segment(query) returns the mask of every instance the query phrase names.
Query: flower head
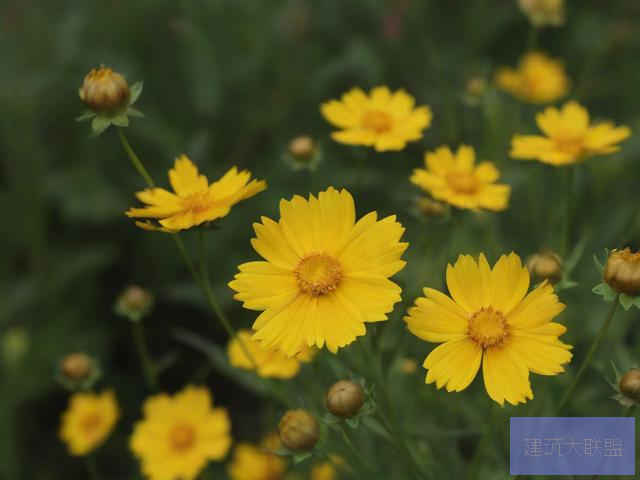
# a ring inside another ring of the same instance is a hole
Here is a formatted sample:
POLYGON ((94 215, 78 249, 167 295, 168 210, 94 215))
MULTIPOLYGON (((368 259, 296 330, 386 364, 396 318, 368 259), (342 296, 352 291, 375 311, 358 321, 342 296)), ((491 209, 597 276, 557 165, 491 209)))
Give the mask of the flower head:
POLYGON ((229 286, 237 292, 234 298, 243 302, 245 308, 264 312, 256 319, 253 327, 256 332, 252 338, 261 341, 261 349, 279 348, 289 357, 312 345, 321 348, 325 345, 333 353, 365 333, 365 323, 386 320, 395 303, 399 301, 401 289, 388 279, 406 265, 400 258, 408 244, 399 242, 404 230, 393 215, 378 221, 377 212, 371 212, 356 222, 353 197, 345 190, 338 191, 330 187, 316 197, 312 195, 308 199, 298 196, 280 202, 281 219, 277 222, 262 216, 262 223, 253 224, 257 237, 251 240, 254 248, 266 261, 249 262, 239 266, 239 271, 229 286))
POLYGON ((492 162, 485 162, 475 165, 475 152, 473 148, 463 145, 458 148, 457 152, 453 153, 449 147, 443 146, 432 152, 425 153, 425 169, 414 169, 410 181, 432 195, 436 199, 450 204, 459 208, 475 210, 482 209, 497 211, 505 210, 508 206, 510 186, 496 183, 501 174, 492 162))
POLYGON ((232 480, 279 480, 283 478, 286 468, 285 461, 280 457, 270 452, 276 451, 280 446, 280 441, 277 433, 272 433, 263 440, 259 446, 247 443, 238 443, 235 447, 232 459, 227 469, 229 476, 232 480))
POLYGON ((555 284, 561 280, 563 265, 562 259, 557 253, 547 250, 531 255, 526 262, 526 266, 532 277, 538 280, 548 280, 550 284, 555 284))
POLYGON ((566 74, 562 63, 553 59, 541 52, 529 52, 520 61, 517 69, 506 67, 499 69, 496 75, 496 82, 498 86, 521 101, 533 103, 546 103, 553 102, 563 97, 568 93, 569 85, 569 80, 566 74))
POLYGON ((613 250, 608 256, 604 272, 604 280, 614 291, 632 296, 636 296, 640 295, 640 252, 632 252, 628 247, 622 250, 613 250))
POLYGON ((118 295, 115 306, 115 312, 120 315, 125 317, 132 321, 139 321, 146 315, 149 313, 153 305, 153 295, 148 290, 136 285, 130 285, 118 295))
POLYGON ((423 340, 442 343, 427 356, 423 366, 428 370, 425 383, 436 383, 437 388, 445 387, 448 392, 464 390, 474 379, 482 363, 485 388, 492 399, 502 405, 506 401, 515 405, 533 397, 529 381, 529 372, 545 375, 555 375, 564 371, 563 366, 571 360, 570 346, 560 341, 558 337, 566 332, 566 327, 552 321, 564 308, 548 283, 544 282, 527 295, 530 279, 527 269, 522 267, 521 260, 515 253, 502 256, 491 270, 483 253, 477 262, 472 256, 460 256, 454 266, 449 265, 445 274, 451 297, 430 288, 423 289, 425 296, 418 299, 405 318, 411 332, 423 340))
POLYGON ((56 377, 61 384, 70 390, 85 390, 91 388, 101 375, 100 369, 98 363, 95 359, 83 352, 72 352, 63 357, 59 365, 56 377))
POLYGON ((77 393, 72 395, 67 409, 62 416, 62 422, 59 433, 60 438, 66 443, 69 453, 75 456, 81 456, 89 454, 101 445, 111 433, 119 416, 119 411, 115 396, 112 390, 107 390, 99 394, 93 393, 77 393))
POLYGON ((547 25, 556 27, 561 26, 564 22, 564 0, 517 0, 521 9, 527 16, 532 24, 537 27, 542 27, 547 25))
POLYGON ((541 162, 556 165, 575 164, 595 155, 615 153, 621 149, 616 145, 630 136, 631 132, 627 126, 616 127, 611 121, 591 125, 588 111, 575 101, 570 101, 564 105, 561 110, 551 107, 536 115, 536 121, 545 136, 537 135, 515 135, 512 140, 511 157, 517 159, 537 160, 541 162))
POLYGON ((335 480, 339 478, 339 469, 341 470, 345 469, 345 459, 341 456, 334 454, 330 454, 329 459, 313 466, 310 473, 310 480, 335 480))
MULTIPOLYGON (((161 230, 174 232, 191 228, 226 216, 234 205, 266 189, 266 181, 251 180, 251 173, 246 170, 238 172, 236 167, 231 168, 221 179, 210 184, 205 176, 200 174, 195 164, 183 155, 176 159, 173 169, 169 170, 169 179, 174 192, 170 192, 162 188, 149 188, 137 193, 136 197, 148 206, 141 208, 132 208, 125 213, 128 217, 157 219, 161 230)), ((155 229, 152 224, 140 222, 138 226, 155 229)))
POLYGON ((369 95, 359 88, 354 88, 343 95, 341 101, 331 100, 321 105, 321 111, 324 117, 332 124, 341 130, 331 134, 336 142, 352 145, 373 146, 377 151, 403 150, 408 142, 419 140, 422 136, 422 131, 430 126, 432 117, 431 109, 427 106, 415 107, 415 100, 402 89, 392 93, 386 86, 380 86, 372 89, 369 95))
POLYGON ((195 480, 210 460, 221 460, 226 456, 231 446, 230 421, 226 410, 222 408, 213 408, 210 393, 206 388, 190 386, 175 395, 159 394, 146 399, 143 409, 145 417, 135 425, 130 441, 130 449, 140 461, 142 471, 149 480, 195 480))
POLYGON ((265 377, 287 379, 295 377, 300 372, 300 362, 306 363, 311 360, 313 354, 308 349, 302 352, 295 357, 287 357, 280 351, 276 349, 270 350, 264 350, 260 348, 258 341, 250 339, 253 333, 250 329, 239 330, 236 337, 231 339, 227 348, 227 353, 230 363, 233 367, 248 370, 254 370, 254 361, 258 367, 258 375, 265 377), (251 359, 246 356, 243 346, 248 349, 251 359))
POLYGON ((334 415, 341 418, 351 418, 357 415, 364 404, 365 400, 365 391, 361 384, 348 380, 341 380, 330 386, 325 395, 325 403, 328 410, 334 415))
POLYGON ((320 427, 318 422, 312 414, 306 410, 302 409, 288 410, 279 422, 279 436, 282 443, 285 447, 294 452, 304 452, 312 450, 315 446, 320 436, 320 427))

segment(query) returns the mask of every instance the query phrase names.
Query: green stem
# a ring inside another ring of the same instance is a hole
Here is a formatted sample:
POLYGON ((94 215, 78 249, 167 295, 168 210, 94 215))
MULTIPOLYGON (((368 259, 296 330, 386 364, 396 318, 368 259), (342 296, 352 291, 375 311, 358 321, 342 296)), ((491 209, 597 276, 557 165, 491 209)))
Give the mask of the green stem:
POLYGON ((134 343, 138 357, 140 362, 147 386, 152 391, 156 391, 158 388, 156 374, 156 368, 153 360, 148 350, 145 337, 144 328, 141 320, 131 322, 134 343))
POLYGON ((351 451, 360 466, 366 473, 358 472, 358 476, 364 480, 367 480, 373 478, 377 478, 376 472, 371 468, 369 464, 362 456, 352 441, 346 427, 342 421, 340 427, 343 439, 345 443, 351 451))
POLYGON ((179 252, 182 259, 193 278, 197 285, 202 288, 202 281, 189 252, 187 250, 181 237, 177 234, 171 234, 172 238, 179 252))
POLYGON ((566 193, 565 216, 563 230, 563 250, 565 257, 569 255, 571 251, 572 241, 572 226, 573 204, 573 194, 574 172, 574 167, 569 165, 566 169, 566 182, 565 189, 566 193))
POLYGON ((470 466, 469 478, 473 479, 478 478, 477 472, 486 445, 491 439, 493 435, 494 427, 498 413, 498 409, 494 405, 492 399, 490 405, 489 419, 485 425, 484 432, 478 443, 475 451, 470 466))
POLYGON ((532 25, 528 34, 526 42, 526 50, 529 51, 535 50, 537 47, 539 30, 538 27, 532 25))
POLYGON ((619 295, 617 295, 613 301, 609 310, 607 316, 591 346, 584 360, 581 365, 577 374, 562 398, 559 405, 556 410, 555 416, 559 416, 563 408, 569 400, 578 384, 584 375, 595 353, 604 339, 607 331, 613 319, 619 303, 619 295))
POLYGON ((101 478, 96 465, 94 457, 89 454, 84 456, 84 462, 88 472, 89 480, 100 480, 101 478))
POLYGON ((153 181, 140 160, 132 148, 130 144, 122 127, 118 127, 118 133, 120 141, 123 147, 127 153, 131 161, 136 169, 143 178, 149 188, 154 188, 155 185, 153 181))

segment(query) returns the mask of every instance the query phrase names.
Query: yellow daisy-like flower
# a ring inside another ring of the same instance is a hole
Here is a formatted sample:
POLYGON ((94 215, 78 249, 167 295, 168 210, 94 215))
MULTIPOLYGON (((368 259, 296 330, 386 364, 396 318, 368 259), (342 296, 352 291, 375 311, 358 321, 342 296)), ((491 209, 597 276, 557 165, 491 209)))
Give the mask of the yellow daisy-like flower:
POLYGON ((258 341, 251 339, 253 332, 248 329, 244 329, 237 332, 237 336, 231 339, 227 348, 227 355, 230 363, 233 367, 248 370, 254 370, 254 361, 258 368, 258 375, 262 377, 272 378, 289 379, 294 377, 300 372, 301 362, 306 363, 310 361, 313 357, 315 349, 307 349, 300 353, 294 357, 287 357, 280 351, 276 349, 272 350, 264 350, 260 348, 258 341), (243 345, 249 352, 251 359, 247 357, 243 345))
POLYGON ((428 106, 415 107, 415 99, 402 89, 392 93, 385 85, 371 89, 369 96, 360 88, 354 88, 343 95, 341 101, 331 100, 321 105, 321 111, 324 117, 333 125, 342 130, 332 133, 332 137, 336 142, 352 145, 372 146, 378 151, 403 150, 408 142, 419 140, 422 136, 422 131, 431 125, 432 113, 428 106))
POLYGON ((99 394, 93 393, 76 393, 71 396, 69 406, 62 416, 62 422, 59 433, 60 438, 66 443, 69 453, 74 456, 82 456, 90 453, 101 445, 111 433, 119 416, 119 411, 116 399, 112 390, 108 390, 99 394))
POLYGON ((442 146, 432 152, 425 153, 425 169, 414 169, 410 181, 432 195, 436 199, 450 204, 462 209, 501 211, 507 209, 511 190, 509 185, 494 183, 500 178, 500 173, 493 163, 485 161, 475 166, 475 152, 473 148, 462 144, 454 154, 448 146, 442 146))
POLYGON ((406 265, 400 258, 408 244, 399 242, 404 230, 393 215, 377 221, 377 212, 369 213, 356 222, 353 197, 346 190, 338 191, 331 187, 316 197, 312 195, 308 199, 298 196, 280 202, 280 220, 276 222, 266 217, 254 225, 257 238, 252 239, 253 248, 267 261, 250 262, 239 266, 239 272, 229 286, 237 292, 234 298, 243 302, 245 308, 262 311, 252 327, 256 332, 252 338, 261 341, 261 349, 277 348, 290 357, 313 345, 322 348, 324 344, 333 353, 365 333, 365 323, 386 320, 395 303, 400 301, 401 288, 388 279, 406 265))
POLYGON ((136 193, 136 197, 148 206, 141 208, 132 208, 125 213, 128 217, 158 220, 159 228, 148 221, 136 223, 140 228, 173 232, 191 228, 226 216, 234 205, 266 189, 266 181, 251 180, 251 173, 246 170, 239 172, 236 167, 231 168, 222 178, 210 184, 205 176, 200 174, 195 164, 183 154, 175 160, 174 168, 169 170, 168 174, 173 193, 162 188, 148 188, 143 191, 136 193))
POLYGON ((515 135, 512 140, 511 157, 516 159, 537 160, 541 162, 558 166, 578 163, 594 155, 614 153, 621 149, 617 144, 630 136, 631 130, 626 126, 617 127, 611 122, 604 122, 591 125, 588 111, 574 100, 565 104, 561 110, 551 107, 536 115, 536 123, 545 136, 537 135, 515 135))
POLYGON ((145 477, 151 480, 192 480, 198 477, 209 461, 223 459, 231 447, 230 422, 226 409, 212 407, 211 395, 206 388, 190 386, 172 396, 165 394, 159 394, 146 399, 143 409, 144 418, 135 425, 129 444, 131 450, 141 463, 141 469, 145 477))
POLYGON ((517 69, 505 67, 499 69, 495 78, 498 86, 521 101, 533 103, 548 103, 553 102, 567 95, 570 83, 562 63, 541 52, 532 52, 525 55, 520 61, 517 69))
POLYGON ((329 459, 312 467, 310 474, 311 480, 336 480, 339 476, 338 467, 344 468, 346 462, 344 458, 338 455, 332 454, 329 459))
POLYGON ((514 405, 533 398, 529 380, 529 372, 545 375, 555 375, 564 371, 563 365, 568 363, 573 355, 569 351, 572 347, 560 341, 558 337, 566 332, 565 326, 551 321, 565 308, 546 281, 527 294, 530 282, 529 272, 522 264, 518 255, 512 253, 501 257, 492 269, 482 253, 478 262, 470 255, 460 256, 454 266, 448 265, 446 276, 450 297, 434 289, 424 288, 424 297, 419 298, 404 319, 413 334, 426 341, 442 343, 427 356, 423 366, 428 370, 426 384, 436 382, 437 389, 445 387, 448 392, 465 390, 476 376, 481 364, 485 387, 490 397, 501 405, 506 401, 514 405))
POLYGON ((233 458, 228 467, 227 471, 231 480, 283 480, 286 469, 286 464, 284 459, 270 452, 276 451, 280 446, 280 441, 277 433, 272 433, 263 440, 260 446, 256 446, 248 443, 238 443, 234 450, 233 458))

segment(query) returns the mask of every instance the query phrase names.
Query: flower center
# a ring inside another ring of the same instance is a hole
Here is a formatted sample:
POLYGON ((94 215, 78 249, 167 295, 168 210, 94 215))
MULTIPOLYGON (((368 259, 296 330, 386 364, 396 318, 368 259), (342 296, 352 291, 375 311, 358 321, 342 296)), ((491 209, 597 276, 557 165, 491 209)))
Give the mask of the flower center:
POLYGON ((212 203, 208 191, 201 192, 196 192, 189 195, 185 197, 182 201, 184 208, 190 210, 195 213, 203 212, 210 208, 212 203))
POLYGON ((458 193, 471 194, 476 193, 479 187, 479 183, 474 173, 473 172, 459 171, 456 171, 446 174, 446 180, 450 187, 458 193))
POLYGON ((186 423, 177 423, 171 428, 169 441, 172 448, 177 451, 183 452, 191 448, 195 441, 195 432, 193 426, 186 423))
POLYGON ((331 292, 336 289, 343 277, 342 267, 339 261, 331 257, 324 253, 316 253, 307 256, 299 261, 294 270, 294 275, 302 292, 307 293, 313 296, 320 296, 331 292))
POLYGON ((568 154, 575 158, 580 157, 584 152, 582 139, 580 137, 566 136, 558 137, 553 139, 555 147, 558 151, 568 154))
POLYGON ((102 421, 102 415, 97 412, 93 412, 82 419, 81 425, 81 429, 88 435, 90 435, 98 428, 102 421))
POLYGON ((391 129, 392 123, 391 117, 386 113, 378 110, 368 110, 364 115, 361 123, 363 128, 373 131, 377 133, 383 133, 388 131, 391 129))
POLYGON ((468 326, 468 336, 479 345, 484 348, 495 346, 502 344, 509 333, 509 326, 503 314, 499 311, 495 310, 491 307, 487 307, 479 310, 470 315, 468 326))

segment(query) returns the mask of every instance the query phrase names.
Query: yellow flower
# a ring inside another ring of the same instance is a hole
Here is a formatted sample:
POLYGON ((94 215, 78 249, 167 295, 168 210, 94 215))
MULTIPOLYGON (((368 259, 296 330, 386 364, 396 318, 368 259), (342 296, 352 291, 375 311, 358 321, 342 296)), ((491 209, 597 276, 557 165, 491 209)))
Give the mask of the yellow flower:
POLYGON ((309 200, 295 195, 291 201, 281 200, 279 223, 262 216, 262 223, 253 224, 257 238, 252 239, 253 248, 267 261, 250 262, 239 266, 239 272, 229 286, 237 292, 234 298, 243 302, 246 308, 263 312, 255 321, 253 339, 260 340, 262 349, 278 348, 289 357, 312 345, 322 348, 324 344, 333 353, 365 333, 365 323, 386 320, 395 303, 400 301, 401 288, 387 278, 404 268, 405 263, 400 257, 409 244, 398 242, 405 230, 393 215, 378 221, 376 212, 371 212, 356 222, 353 197, 346 190, 338 191, 331 187, 317 197, 310 195, 309 200))
POLYGON ((485 388, 492 399, 502 405, 506 401, 514 405, 533 398, 529 380, 529 372, 545 375, 555 375, 564 371, 562 366, 571 360, 570 346, 560 341, 558 337, 566 332, 565 326, 551 321, 565 308, 546 281, 527 294, 530 282, 528 270, 524 268, 518 255, 512 253, 501 257, 491 270, 483 253, 478 262, 469 255, 460 256, 454 266, 449 265, 445 274, 450 296, 429 288, 424 289, 425 296, 418 299, 405 318, 411 332, 423 340, 442 343, 427 356, 423 366, 428 370, 425 383, 436 383, 437 388, 446 387, 447 392, 464 390, 474 379, 482 363, 485 388))
POLYGON ((227 348, 227 354, 230 363, 233 367, 248 370, 254 370, 254 364, 247 356, 240 342, 248 349, 251 357, 258 367, 258 374, 263 377, 269 377, 287 379, 295 377, 300 372, 300 362, 306 363, 310 361, 314 354, 311 349, 307 349, 293 358, 287 357, 280 351, 276 349, 272 350, 264 350, 260 348, 258 341, 251 339, 252 331, 248 329, 238 331, 237 336, 231 339, 227 348))
POLYGON ((345 464, 344 458, 338 455, 330 454, 330 460, 325 461, 314 466, 311 470, 311 480, 336 480, 338 477, 338 466, 341 467, 345 464))
POLYGON ((588 111, 576 102, 572 101, 565 104, 561 110, 551 107, 546 108, 543 112, 537 114, 536 119, 538 126, 546 136, 534 135, 515 135, 512 140, 511 157, 517 159, 535 159, 541 162, 556 165, 575 164, 597 154, 609 154, 620 150, 617 144, 630 136, 631 132, 627 126, 616 127, 612 122, 604 122, 591 125, 588 111))
POLYGON ((101 445, 111 433, 119 416, 119 411, 116 399, 112 390, 108 390, 99 394, 93 393, 76 393, 71 396, 69 406, 62 416, 62 422, 59 433, 60 438, 66 443, 70 454, 76 456, 82 456, 90 453, 101 445))
POLYGON ((521 59, 517 69, 506 67, 499 69, 496 75, 496 82, 498 86, 521 101, 533 103, 546 103, 553 102, 567 95, 570 83, 562 63, 553 59, 541 52, 530 52, 521 59))
POLYGON ((213 408, 210 393, 206 388, 189 386, 172 396, 165 394, 158 394, 147 399, 143 407, 144 419, 136 423, 130 442, 130 448, 141 463, 141 469, 145 477, 152 480, 193 480, 200 474, 210 460, 222 460, 227 454, 231 445, 230 422, 226 409, 220 408, 213 408))
POLYGON ((260 446, 256 446, 248 443, 238 443, 234 450, 233 458, 227 469, 229 477, 233 480, 279 480, 283 478, 286 468, 285 461, 280 457, 268 452, 276 451, 280 446, 279 438, 277 433, 272 433, 264 439, 260 446))
POLYGON ((190 159, 183 155, 176 159, 174 167, 168 174, 171 185, 175 193, 170 192, 162 188, 149 188, 137 193, 136 197, 148 206, 141 208, 132 208, 125 214, 130 217, 159 219, 160 229, 148 222, 139 222, 138 226, 147 229, 156 229, 173 232, 187 229, 226 216, 234 205, 243 200, 252 197, 266 188, 266 181, 250 180, 252 174, 246 170, 239 172, 236 167, 231 168, 221 179, 210 184, 204 175, 200 175, 196 166, 190 159))
POLYGON ((414 169, 410 181, 432 195, 436 199, 463 209, 500 211, 507 209, 511 188, 507 185, 495 184, 501 174, 492 162, 485 162, 475 165, 475 152, 473 147, 463 145, 459 147, 455 155, 448 146, 443 146, 432 152, 425 153, 425 169, 414 169))
POLYGON ((430 126, 432 117, 431 109, 427 106, 415 107, 415 100, 402 89, 392 93, 386 86, 380 86, 372 89, 368 97, 361 88, 353 88, 342 96, 342 101, 331 100, 321 105, 321 111, 324 117, 332 124, 342 130, 332 133, 332 137, 336 142, 352 145, 372 146, 378 151, 403 150, 408 142, 419 140, 422 136, 422 131, 430 126))

